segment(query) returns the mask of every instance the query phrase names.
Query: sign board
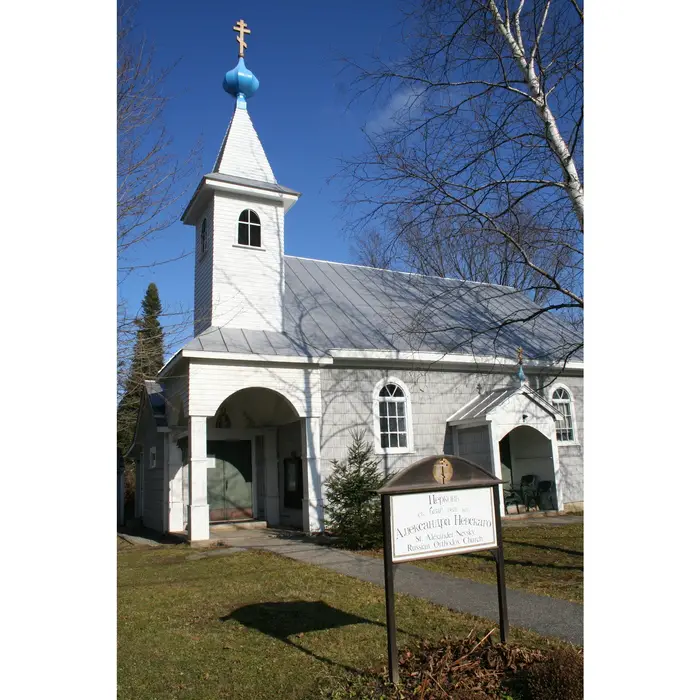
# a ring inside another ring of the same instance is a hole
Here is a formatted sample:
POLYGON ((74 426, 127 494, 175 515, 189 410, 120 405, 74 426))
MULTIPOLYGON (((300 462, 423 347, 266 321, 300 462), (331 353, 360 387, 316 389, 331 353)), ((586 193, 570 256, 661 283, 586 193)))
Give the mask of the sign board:
POLYGON ((443 490, 390 496, 392 562, 399 562, 438 556, 463 553, 485 549, 492 549, 498 546, 493 491, 490 487, 473 489, 443 490))
POLYGON ((383 528, 385 595, 387 618, 387 644, 390 680, 394 683, 399 681, 394 592, 394 569, 400 563, 424 558, 445 556, 478 551, 491 551, 495 559, 498 596, 499 622, 502 644, 508 640, 508 623, 503 551, 501 537, 500 502, 500 486, 503 482, 482 467, 459 456, 447 455, 434 455, 417 461, 393 476, 377 491, 381 498, 383 528))

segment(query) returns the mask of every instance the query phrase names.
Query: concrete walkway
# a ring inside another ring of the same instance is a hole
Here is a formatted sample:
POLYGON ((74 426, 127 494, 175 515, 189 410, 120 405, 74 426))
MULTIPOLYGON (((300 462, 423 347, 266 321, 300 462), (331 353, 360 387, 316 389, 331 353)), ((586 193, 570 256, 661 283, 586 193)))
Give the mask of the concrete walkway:
MULTIPOLYGON (((200 551, 189 555, 187 559, 200 559, 211 556, 220 556, 249 549, 261 549, 373 583, 382 588, 384 583, 383 560, 376 558, 336 549, 290 532, 270 530, 245 531, 212 533, 225 547, 200 551)), ((496 585, 477 583, 466 579, 427 570, 405 563, 397 567, 395 578, 395 591, 428 600, 456 611, 477 615, 498 622, 498 601, 496 585)), ((507 589, 507 600, 510 624, 583 646, 583 605, 513 589, 507 589)))

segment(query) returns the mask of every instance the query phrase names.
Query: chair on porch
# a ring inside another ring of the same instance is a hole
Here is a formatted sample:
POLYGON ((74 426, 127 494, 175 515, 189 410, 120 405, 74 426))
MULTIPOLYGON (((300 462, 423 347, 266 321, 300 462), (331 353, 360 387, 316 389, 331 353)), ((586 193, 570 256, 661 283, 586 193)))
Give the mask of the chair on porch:
POLYGON ((537 488, 537 500, 539 508, 542 509, 542 506, 545 496, 548 500, 552 510, 556 510, 554 502, 554 482, 547 480, 538 483, 537 488))
POLYGON ((520 495, 523 503, 529 512, 531 506, 538 507, 538 476, 531 474, 522 476, 520 483, 520 495))
POLYGON ((508 508, 511 504, 516 506, 516 513, 520 514, 519 513, 519 506, 524 505, 522 500, 518 492, 513 488, 508 488, 504 486, 504 510, 507 515, 508 513, 508 508))

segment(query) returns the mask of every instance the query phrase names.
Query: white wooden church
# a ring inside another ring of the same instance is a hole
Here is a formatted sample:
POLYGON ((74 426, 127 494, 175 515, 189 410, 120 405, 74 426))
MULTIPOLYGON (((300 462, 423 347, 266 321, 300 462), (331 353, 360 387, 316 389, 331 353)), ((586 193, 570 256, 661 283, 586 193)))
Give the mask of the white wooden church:
POLYGON ((581 341, 570 328, 549 314, 491 332, 500 322, 537 309, 529 298, 512 288, 424 276, 285 255, 285 218, 301 194, 278 183, 248 112, 248 103, 260 84, 244 64, 241 41, 240 61, 225 77, 224 89, 234 97, 234 111, 212 171, 203 176, 181 219, 195 230, 194 339, 179 350, 144 391, 130 457, 137 463, 136 515, 146 526, 162 532, 186 533, 191 541, 208 540, 212 523, 251 520, 313 532, 324 528, 324 480, 332 468, 332 460, 345 458, 353 430, 364 429, 387 474, 432 454, 459 454, 502 477, 507 512, 529 508, 568 510, 583 507, 583 361, 577 354, 564 364, 556 360, 581 341), (535 500, 524 504, 520 485, 535 488, 535 500), (472 329, 467 338, 459 327, 472 329))

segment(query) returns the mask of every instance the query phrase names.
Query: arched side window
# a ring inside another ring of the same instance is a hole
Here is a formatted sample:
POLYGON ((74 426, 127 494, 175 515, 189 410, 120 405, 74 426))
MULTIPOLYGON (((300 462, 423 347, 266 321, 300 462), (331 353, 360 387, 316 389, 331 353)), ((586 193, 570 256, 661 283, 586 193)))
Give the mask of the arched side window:
POLYGON ((555 408, 562 414, 563 418, 556 421, 556 434, 557 442, 562 443, 572 443, 576 442, 574 405, 571 391, 566 387, 562 385, 558 385, 553 388, 551 396, 551 401, 555 408))
POLYGON ((412 452, 413 448, 411 409, 409 393, 405 385, 397 379, 389 378, 378 383, 375 387, 373 400, 375 436, 375 452, 383 454, 394 454, 412 452))
POLYGON ((200 227, 200 255, 202 256, 207 253, 208 247, 208 242, 207 219, 203 217, 200 227))
POLYGON ((261 247, 261 225, 259 216, 254 211, 247 209, 242 212, 239 218, 238 227, 238 244, 255 247, 261 247))

